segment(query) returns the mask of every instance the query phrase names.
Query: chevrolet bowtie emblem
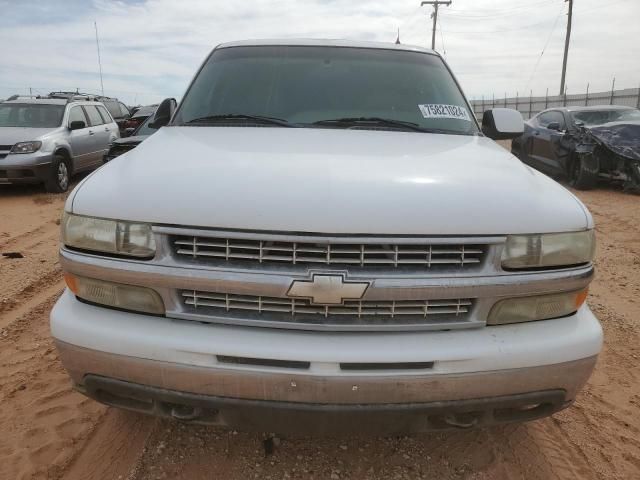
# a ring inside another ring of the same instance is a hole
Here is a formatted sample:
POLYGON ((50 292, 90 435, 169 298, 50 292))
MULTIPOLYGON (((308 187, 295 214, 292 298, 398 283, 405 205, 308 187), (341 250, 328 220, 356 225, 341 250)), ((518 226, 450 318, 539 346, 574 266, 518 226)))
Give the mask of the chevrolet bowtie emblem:
POLYGON ((325 305, 338 304, 342 304, 345 299, 361 299, 370 283, 368 282, 346 282, 344 275, 336 275, 314 274, 311 280, 296 280, 292 282, 287 295, 291 297, 302 297, 310 299, 315 304, 321 304, 325 305))

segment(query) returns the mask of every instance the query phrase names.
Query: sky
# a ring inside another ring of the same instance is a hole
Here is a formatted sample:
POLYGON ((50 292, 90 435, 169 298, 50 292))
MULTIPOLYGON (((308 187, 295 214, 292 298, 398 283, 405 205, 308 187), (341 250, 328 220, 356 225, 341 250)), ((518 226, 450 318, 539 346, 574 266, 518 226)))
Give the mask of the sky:
MULTIPOLYGON (((0 99, 13 94, 42 94, 54 90, 76 90, 101 93, 94 22, 97 22, 105 95, 118 97, 129 105, 155 103, 166 97, 181 97, 197 68, 215 45, 228 41, 259 38, 336 38, 395 42, 399 27, 401 43, 430 47, 432 6, 420 6, 420 0, 108 0, 0 0, 4 23, 0 33, 0 99)), ((452 6, 440 6, 436 48, 446 59, 470 99, 521 95, 558 94, 568 7, 566 0, 453 0, 452 6)), ((584 93, 589 82, 589 92, 608 91, 615 76, 616 88, 637 88, 640 84, 640 0, 574 0, 573 21, 566 82, 568 93, 584 93)))

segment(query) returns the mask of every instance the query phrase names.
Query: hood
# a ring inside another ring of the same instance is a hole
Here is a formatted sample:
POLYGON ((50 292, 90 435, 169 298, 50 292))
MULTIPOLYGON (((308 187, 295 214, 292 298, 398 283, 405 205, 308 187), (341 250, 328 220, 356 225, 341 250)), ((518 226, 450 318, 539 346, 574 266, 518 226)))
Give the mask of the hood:
POLYGON ((46 135, 56 130, 61 127, 47 128, 12 127, 0 127, 0 145, 12 145, 19 142, 37 140, 46 135))
POLYGON ((525 165, 496 143, 484 137, 417 133, 411 132, 263 127, 165 127, 135 149, 105 165, 78 187, 71 203, 74 213, 103 217, 176 225, 271 231, 348 234, 460 235, 559 232, 581 230, 590 226, 590 216, 576 198, 556 182, 525 165))
POLYGON ((640 121, 629 121, 625 122, 611 122, 600 126, 588 128, 589 133, 598 143, 602 144, 615 153, 623 157, 634 160, 640 160, 640 121))

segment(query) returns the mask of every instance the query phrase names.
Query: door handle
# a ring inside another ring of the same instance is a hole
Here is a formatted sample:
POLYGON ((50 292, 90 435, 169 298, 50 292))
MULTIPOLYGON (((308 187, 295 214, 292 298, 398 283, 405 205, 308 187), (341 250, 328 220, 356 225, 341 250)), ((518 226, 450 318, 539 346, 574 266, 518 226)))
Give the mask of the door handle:
POLYGON ((108 132, 111 130, 107 127, 105 127, 105 131, 108 132))
POLYGON ((94 132, 93 131, 89 131, 89 135, 94 135, 94 132))

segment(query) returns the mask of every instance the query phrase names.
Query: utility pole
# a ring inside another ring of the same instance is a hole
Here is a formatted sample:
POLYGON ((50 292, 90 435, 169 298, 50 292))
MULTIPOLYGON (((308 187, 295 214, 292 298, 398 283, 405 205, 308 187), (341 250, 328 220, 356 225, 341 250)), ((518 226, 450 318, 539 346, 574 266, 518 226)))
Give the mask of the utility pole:
POLYGON ((567 61, 569 45, 571 32, 572 20, 572 14, 573 0, 564 0, 569 3, 567 26, 565 42, 563 62, 561 79, 560 92, 562 96, 565 91, 565 82, 567 61))
POLYGON ((450 0, 445 1, 441 0, 435 0, 433 1, 422 1, 420 6, 427 5, 431 5, 434 7, 434 11, 431 16, 433 20, 432 35, 432 42, 431 46, 432 50, 435 50, 436 26, 439 5, 444 5, 449 6, 453 2, 450 0))

